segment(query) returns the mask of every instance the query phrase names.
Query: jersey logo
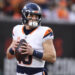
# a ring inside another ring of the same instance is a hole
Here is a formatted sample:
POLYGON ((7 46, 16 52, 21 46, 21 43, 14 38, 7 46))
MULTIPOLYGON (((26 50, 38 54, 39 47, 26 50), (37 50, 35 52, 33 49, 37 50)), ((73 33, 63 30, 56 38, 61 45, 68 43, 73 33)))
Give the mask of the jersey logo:
POLYGON ((50 28, 47 30, 46 31, 43 38, 47 37, 48 35, 52 36, 53 34, 53 32, 51 28, 50 28))

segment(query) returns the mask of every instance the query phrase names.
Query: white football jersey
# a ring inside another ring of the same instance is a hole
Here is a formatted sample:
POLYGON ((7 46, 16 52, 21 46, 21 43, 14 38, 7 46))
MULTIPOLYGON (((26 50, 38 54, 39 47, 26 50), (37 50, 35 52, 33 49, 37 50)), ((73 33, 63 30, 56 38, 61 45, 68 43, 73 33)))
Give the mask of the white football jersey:
MULTIPOLYGON (((32 48, 40 52, 43 52, 43 48, 42 44, 45 40, 52 39, 53 39, 53 32, 51 28, 43 26, 40 26, 33 30, 30 34, 26 35, 23 30, 24 26, 25 25, 16 25, 13 29, 13 40, 21 39, 25 39, 27 42, 28 43, 32 46, 32 48)), ((33 56, 27 56, 29 57, 25 58, 26 59, 20 62, 20 64, 17 60, 18 65, 28 67, 42 67, 40 68, 44 67, 45 61, 37 58, 33 56)))

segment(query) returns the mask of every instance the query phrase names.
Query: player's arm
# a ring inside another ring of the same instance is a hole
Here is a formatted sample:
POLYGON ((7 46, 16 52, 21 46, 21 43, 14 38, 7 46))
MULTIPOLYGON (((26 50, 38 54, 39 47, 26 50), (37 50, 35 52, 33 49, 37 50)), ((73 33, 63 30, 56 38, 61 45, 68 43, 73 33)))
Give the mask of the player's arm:
POLYGON ((15 57, 14 53, 15 55, 15 51, 19 43, 19 41, 17 41, 13 40, 11 44, 8 48, 7 50, 7 54, 6 54, 8 59, 11 59, 15 57))
POLYGON ((14 28, 13 26, 12 35, 12 42, 10 46, 8 47, 7 52, 6 54, 8 59, 11 59, 15 57, 14 53, 16 48, 17 48, 18 41, 17 38, 17 34, 16 36, 17 32, 16 34, 17 30, 17 26, 15 26, 14 28))
POLYGON ((42 42, 43 48, 44 50, 42 59, 50 62, 55 62, 56 60, 56 52, 54 47, 53 40, 54 37, 53 32, 51 28, 48 28, 45 32, 43 38, 43 44, 42 42))
MULTIPOLYGON (((13 45, 15 41, 12 41, 11 45, 8 47, 7 52, 6 54, 8 59, 14 58, 14 54, 12 54, 9 52, 13 45)), ((13 49, 13 51, 14 51, 14 50, 13 49)))
POLYGON ((44 50, 42 59, 44 60, 52 63, 56 61, 56 52, 53 44, 53 40, 51 39, 47 40, 46 39, 43 43, 43 48, 44 50))

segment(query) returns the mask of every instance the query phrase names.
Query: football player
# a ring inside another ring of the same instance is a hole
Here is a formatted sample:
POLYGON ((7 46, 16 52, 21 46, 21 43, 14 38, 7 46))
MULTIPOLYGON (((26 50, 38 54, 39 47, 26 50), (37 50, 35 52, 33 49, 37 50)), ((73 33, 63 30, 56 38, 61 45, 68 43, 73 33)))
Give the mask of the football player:
POLYGON ((21 39, 25 39, 27 43, 23 43, 23 44, 20 48, 22 52, 23 50, 22 54, 27 54, 27 57, 24 57, 26 58, 20 61, 20 63, 17 59, 17 75, 47 75, 47 74, 44 68, 45 62, 46 61, 53 63, 56 61, 56 53, 53 43, 53 39, 54 37, 53 32, 51 28, 45 26, 41 26, 41 19, 42 15, 41 8, 39 7, 40 6, 34 3, 29 3, 25 5, 22 10, 22 20, 23 24, 21 25, 16 25, 13 29, 13 40, 11 44, 7 50, 7 58, 10 59, 14 58, 15 56, 15 52, 18 45, 21 39))

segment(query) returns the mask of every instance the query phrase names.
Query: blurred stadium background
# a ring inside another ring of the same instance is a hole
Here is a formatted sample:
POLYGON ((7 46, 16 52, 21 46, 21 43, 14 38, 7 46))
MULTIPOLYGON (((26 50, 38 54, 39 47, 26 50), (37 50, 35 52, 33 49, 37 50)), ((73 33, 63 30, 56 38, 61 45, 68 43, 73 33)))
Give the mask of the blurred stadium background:
POLYGON ((15 58, 11 60, 8 60, 6 57, 6 50, 9 45, 10 45, 11 41, 12 34, 11 36, 13 26, 15 26, 17 24, 21 24, 21 10, 24 4, 26 4, 28 2, 34 2, 40 5, 42 9, 42 16, 43 14, 42 21, 42 25, 46 25, 51 27, 53 29, 55 37, 54 42, 55 47, 56 49, 57 55, 57 59, 55 63, 54 64, 46 62, 46 66, 48 70, 48 74, 51 75, 75 75, 75 53, 74 55, 75 49, 75 34, 74 36, 75 30, 75 0, 0 0, 0 75, 15 75, 16 69, 16 62, 15 58))

